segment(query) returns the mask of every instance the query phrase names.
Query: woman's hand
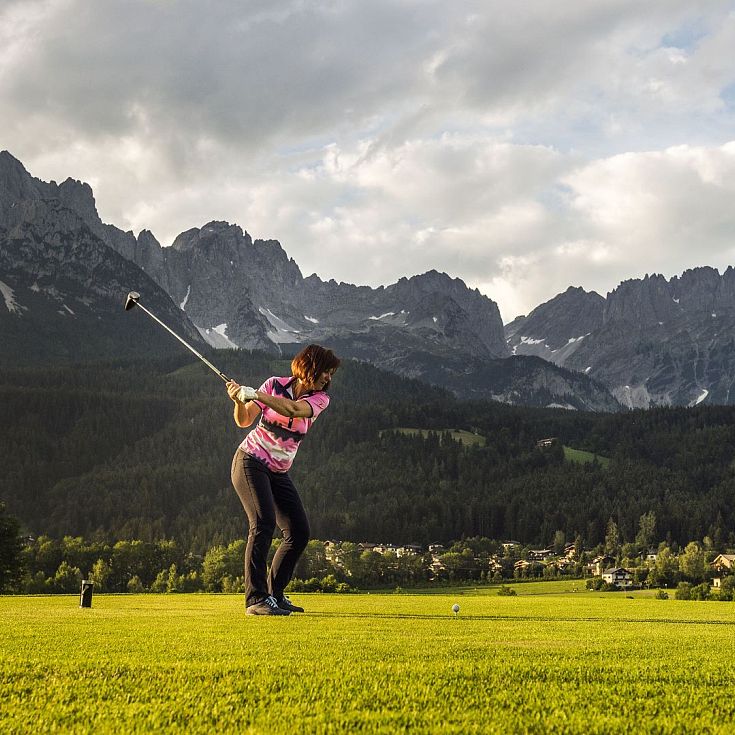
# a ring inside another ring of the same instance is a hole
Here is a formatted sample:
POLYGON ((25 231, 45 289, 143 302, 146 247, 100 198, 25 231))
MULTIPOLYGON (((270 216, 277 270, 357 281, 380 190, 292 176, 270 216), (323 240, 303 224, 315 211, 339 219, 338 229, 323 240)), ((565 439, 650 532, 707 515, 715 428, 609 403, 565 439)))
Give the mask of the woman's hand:
POLYGON ((226 384, 229 397, 237 404, 242 405, 257 398, 257 392, 254 388, 247 386, 241 386, 234 381, 230 381, 226 384))
POLYGON ((238 399, 238 394, 241 386, 234 381, 229 381, 226 385, 228 395, 233 402, 237 403, 241 403, 238 399))

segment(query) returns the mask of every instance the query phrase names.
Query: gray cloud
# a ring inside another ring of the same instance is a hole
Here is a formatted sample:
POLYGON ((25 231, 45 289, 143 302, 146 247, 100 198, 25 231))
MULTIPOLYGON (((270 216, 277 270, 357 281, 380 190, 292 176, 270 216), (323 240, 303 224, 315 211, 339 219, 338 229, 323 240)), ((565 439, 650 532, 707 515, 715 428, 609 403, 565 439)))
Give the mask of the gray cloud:
POLYGON ((0 104, 4 112, 0 145, 19 157, 35 175, 48 179, 81 178, 93 185, 103 219, 133 230, 149 227, 167 244, 182 230, 216 218, 238 222, 255 236, 278 238, 307 273, 370 284, 386 283, 402 275, 438 268, 466 279, 499 301, 506 320, 573 284, 605 291, 622 279, 653 269, 671 273, 698 264, 723 265, 732 257, 731 187, 707 172, 730 171, 733 112, 735 5, 731 0, 607 0, 580 4, 578 0, 444 3, 418 0, 241 2, 27 0, 0 3, 0 104))

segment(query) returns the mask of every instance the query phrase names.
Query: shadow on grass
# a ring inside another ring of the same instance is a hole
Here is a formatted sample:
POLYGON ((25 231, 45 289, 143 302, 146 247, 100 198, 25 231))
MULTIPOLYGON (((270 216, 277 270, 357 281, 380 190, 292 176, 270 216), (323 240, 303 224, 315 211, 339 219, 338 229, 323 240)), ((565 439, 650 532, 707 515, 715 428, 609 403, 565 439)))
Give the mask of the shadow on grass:
MULTIPOLYGON (((608 617, 578 617, 487 615, 460 614, 456 616, 452 613, 446 614, 377 613, 357 613, 325 612, 307 612, 296 616, 301 617, 346 618, 371 619, 408 619, 435 620, 458 619, 476 621, 511 621, 563 623, 584 622, 596 622, 608 625, 612 622, 608 617)), ((735 620, 693 620, 662 618, 616 618, 613 622, 633 624, 649 623, 675 625, 735 626, 735 620)))

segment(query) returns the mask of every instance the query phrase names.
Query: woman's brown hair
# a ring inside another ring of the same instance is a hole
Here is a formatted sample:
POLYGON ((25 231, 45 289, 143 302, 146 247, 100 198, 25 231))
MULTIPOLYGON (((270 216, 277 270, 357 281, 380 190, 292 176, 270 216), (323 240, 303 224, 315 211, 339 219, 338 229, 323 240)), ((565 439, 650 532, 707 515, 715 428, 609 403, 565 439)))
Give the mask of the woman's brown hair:
POLYGON ((306 383, 313 384, 320 375, 324 372, 332 372, 336 370, 341 363, 340 359, 331 350, 312 343, 306 347, 293 358, 291 365, 292 375, 306 383))

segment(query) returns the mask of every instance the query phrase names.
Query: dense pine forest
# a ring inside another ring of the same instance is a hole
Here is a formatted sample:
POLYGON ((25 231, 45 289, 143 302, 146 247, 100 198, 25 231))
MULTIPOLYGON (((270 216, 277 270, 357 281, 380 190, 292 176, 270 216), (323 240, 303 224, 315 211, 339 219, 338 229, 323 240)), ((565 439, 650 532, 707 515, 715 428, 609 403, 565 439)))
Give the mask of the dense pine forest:
MULTIPOLYGON (((707 536, 724 543, 735 529, 735 408, 666 409, 599 415, 560 410, 513 407, 488 401, 459 402, 447 392, 386 373, 365 364, 346 361, 333 382, 331 407, 316 423, 301 448, 292 475, 303 495, 316 539, 428 544, 475 536, 547 545, 558 530, 592 547, 604 541, 608 521, 614 518, 623 539, 633 540, 642 514, 655 512, 659 536, 682 543, 707 536), (583 463, 568 460, 563 447, 588 451, 605 459, 583 463), (461 429, 479 440, 466 445, 447 432, 461 429), (552 446, 538 448, 538 440, 555 436, 552 446), (406 428, 426 430, 408 434, 406 428)), ((0 370, 0 456, 2 460, 0 499, 29 535, 78 536, 101 542, 173 540, 188 553, 201 554, 216 544, 228 544, 244 536, 246 520, 229 480, 231 456, 245 433, 232 422, 232 406, 221 383, 207 368, 184 357, 112 362, 59 368, 0 370)), ((241 383, 258 385, 271 374, 288 375, 288 361, 245 351, 221 351, 210 359, 241 383)))

